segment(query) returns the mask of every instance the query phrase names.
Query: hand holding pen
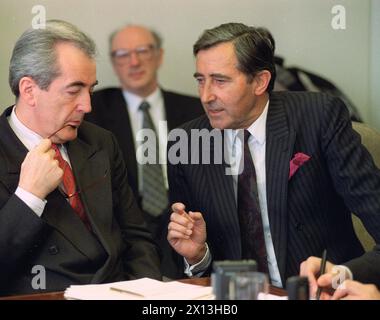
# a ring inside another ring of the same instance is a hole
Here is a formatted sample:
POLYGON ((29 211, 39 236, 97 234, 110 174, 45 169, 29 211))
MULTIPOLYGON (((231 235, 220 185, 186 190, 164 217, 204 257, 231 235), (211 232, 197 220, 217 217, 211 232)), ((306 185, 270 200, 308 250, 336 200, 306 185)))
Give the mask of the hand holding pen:
POLYGON ((189 264, 194 264, 200 261, 203 257, 206 251, 206 224, 201 213, 199 212, 186 211, 185 205, 181 203, 175 203, 171 206, 173 211, 170 217, 170 221, 168 227, 168 234, 167 238, 170 244, 176 252, 185 257, 189 264))
POLYGON ((308 278, 309 282, 310 293, 310 297, 316 297, 316 299, 325 299, 332 295, 331 289, 332 281, 334 274, 332 273, 334 265, 327 260, 327 252, 324 251, 322 254, 322 259, 318 257, 312 256, 307 259, 301 263, 300 270, 300 276, 304 276, 308 278))

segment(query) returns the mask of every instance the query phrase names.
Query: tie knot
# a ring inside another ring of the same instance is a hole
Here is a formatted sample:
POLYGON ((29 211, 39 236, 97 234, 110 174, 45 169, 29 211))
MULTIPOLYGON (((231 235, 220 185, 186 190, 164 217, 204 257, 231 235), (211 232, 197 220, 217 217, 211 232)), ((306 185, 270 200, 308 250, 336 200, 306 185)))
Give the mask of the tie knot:
POLYGON ((251 135, 249 131, 245 129, 244 132, 244 143, 248 143, 249 138, 251 135))
POLYGON ((140 104, 139 109, 144 112, 148 110, 149 110, 150 106, 150 104, 148 102, 144 101, 140 104))

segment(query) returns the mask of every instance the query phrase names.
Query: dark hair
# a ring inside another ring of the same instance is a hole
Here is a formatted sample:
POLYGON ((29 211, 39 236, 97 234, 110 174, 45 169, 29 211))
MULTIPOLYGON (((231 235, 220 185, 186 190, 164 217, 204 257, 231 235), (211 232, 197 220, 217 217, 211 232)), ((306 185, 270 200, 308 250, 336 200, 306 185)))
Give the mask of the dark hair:
POLYGON ((271 92, 274 86, 276 76, 276 72, 274 59, 275 43, 273 37, 267 29, 261 27, 257 28, 245 25, 241 23, 226 23, 211 29, 205 30, 193 46, 193 52, 195 56, 199 51, 208 49, 221 43, 232 42, 234 46, 235 52, 238 62, 237 68, 246 75, 251 82, 255 75, 262 70, 268 70, 271 74, 271 79, 266 91, 271 92))
POLYGON ((59 76, 60 72, 57 62, 57 57, 55 49, 56 44, 62 42, 67 42, 71 43, 82 51, 90 58, 94 58, 96 54, 96 47, 94 41, 72 24, 61 20, 47 20, 45 29, 37 29, 31 28, 25 31, 15 44, 12 54, 9 71, 9 83, 12 91, 17 99, 19 95, 19 82, 23 76, 29 76, 33 78, 41 89, 46 90, 54 79, 59 76))

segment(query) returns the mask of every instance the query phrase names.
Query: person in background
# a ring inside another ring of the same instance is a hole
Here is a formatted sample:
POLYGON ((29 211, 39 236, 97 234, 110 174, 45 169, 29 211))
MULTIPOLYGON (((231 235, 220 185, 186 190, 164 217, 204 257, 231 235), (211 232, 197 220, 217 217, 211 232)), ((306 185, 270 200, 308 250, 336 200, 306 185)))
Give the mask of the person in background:
POLYGON ((172 261, 170 249, 166 240, 167 220, 163 219, 168 209, 167 177, 165 161, 166 155, 167 133, 178 126, 203 114, 203 110, 199 98, 189 96, 165 90, 159 85, 158 71, 163 61, 164 52, 162 46, 162 40, 156 31, 140 25, 128 25, 112 33, 110 40, 110 54, 113 68, 120 81, 120 87, 108 88, 94 92, 92 99, 93 111, 86 115, 86 119, 114 133, 121 147, 128 170, 128 179, 149 226, 163 253, 163 273, 169 277, 176 277, 177 272, 172 261), (136 159, 137 150, 142 143, 138 138, 138 131, 144 128, 153 130, 157 138, 157 156, 155 160, 159 165, 144 165, 136 159))
POLYGON ((160 264, 158 250, 148 230, 128 183, 126 169, 120 148, 112 133, 83 120, 84 115, 91 111, 90 96, 96 84, 95 44, 90 38, 70 23, 58 20, 49 20, 44 29, 27 29, 16 42, 10 62, 9 82, 16 99, 15 105, 6 109, 0 118, 0 229, 0 295, 35 293, 43 291, 61 291, 73 284, 102 283, 146 277, 161 279, 160 264))
POLYGON ((238 23, 227 23, 203 32, 193 47, 196 63, 195 77, 206 115, 181 126, 189 139, 168 140, 168 172, 170 196, 173 203, 167 238, 174 249, 182 258, 184 272, 189 276, 207 275, 211 271, 212 261, 250 259, 257 261, 259 271, 268 273, 273 286, 283 287, 288 277, 298 275, 301 262, 312 256, 318 256, 327 248, 327 258, 334 263, 347 265, 356 280, 362 281, 365 277, 360 268, 360 263, 379 253, 379 246, 370 252, 365 252, 353 229, 351 212, 355 212, 376 242, 380 244, 380 173, 367 149, 361 144, 360 137, 352 128, 347 109, 340 99, 323 93, 297 92, 272 92, 276 75, 274 61, 275 46, 263 28, 257 28, 238 23), (190 150, 187 159, 202 159, 206 154, 208 162, 171 163, 173 145, 175 150, 190 150), (210 133, 208 143, 197 148, 185 148, 194 145, 195 132, 210 133))

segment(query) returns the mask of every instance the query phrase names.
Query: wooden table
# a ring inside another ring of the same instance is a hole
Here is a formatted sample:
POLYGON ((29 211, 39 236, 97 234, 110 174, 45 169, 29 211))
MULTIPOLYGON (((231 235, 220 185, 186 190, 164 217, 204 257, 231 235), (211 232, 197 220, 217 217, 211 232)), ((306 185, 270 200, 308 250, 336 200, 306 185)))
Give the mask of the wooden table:
MULTIPOLYGON (((64 292, 62 291, 60 292, 53 292, 36 294, 20 295, 4 297, 0 297, 0 300, 64 300, 64 292)), ((209 276, 204 278, 197 278, 185 279, 179 280, 180 282, 204 286, 210 286, 210 281, 211 283, 209 276)), ((270 287, 270 293, 280 296, 285 296, 287 292, 283 289, 271 286, 270 287)))

